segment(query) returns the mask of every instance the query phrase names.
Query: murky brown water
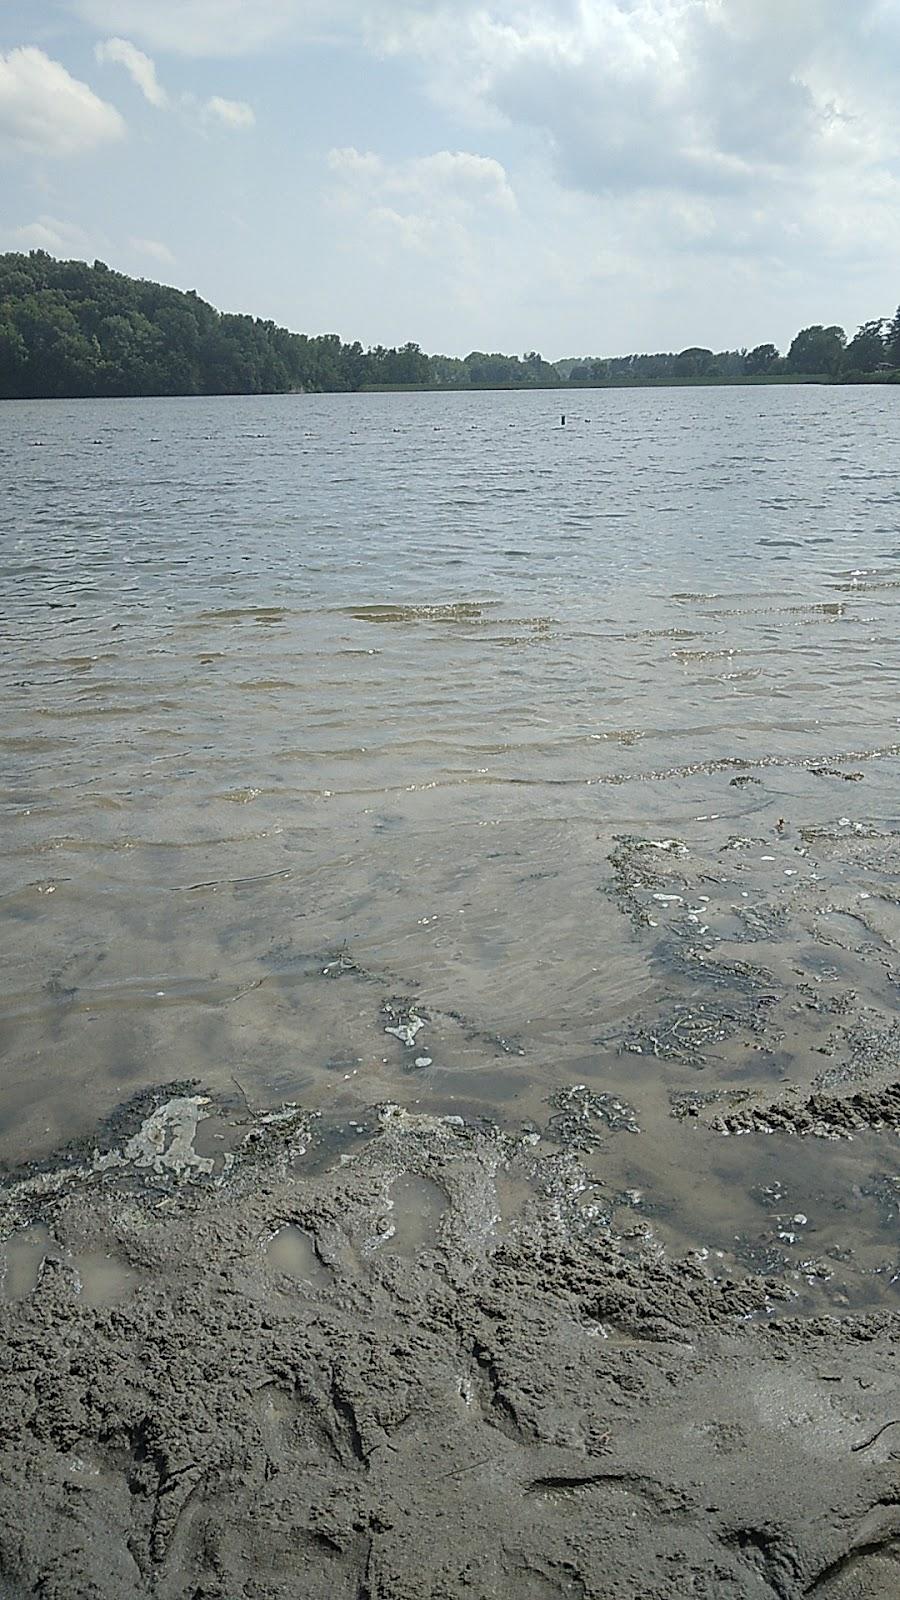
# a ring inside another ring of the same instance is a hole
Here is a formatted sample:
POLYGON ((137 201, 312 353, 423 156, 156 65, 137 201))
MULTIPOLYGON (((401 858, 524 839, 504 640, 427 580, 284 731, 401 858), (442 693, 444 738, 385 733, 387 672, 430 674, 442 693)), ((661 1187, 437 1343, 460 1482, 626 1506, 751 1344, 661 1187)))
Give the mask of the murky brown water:
POLYGON ((323 1111, 323 1130, 356 1139, 377 1100, 529 1123, 550 1138, 553 1094, 577 1084, 628 1103, 641 1132, 587 1115, 595 1200, 662 1238, 745 1265, 773 1261, 851 1301, 880 1298, 897 1272, 897 1135, 881 1127, 839 1140, 716 1134, 714 1094, 770 1097, 846 1080, 873 1085, 897 1074, 900 714, 900 394, 886 390, 799 389, 586 393, 562 430, 555 395, 377 396, 12 405, 0 407, 0 584, 2 588, 0 1156, 9 1163, 44 1155, 145 1085, 184 1079, 255 1105, 296 1099, 323 1111))

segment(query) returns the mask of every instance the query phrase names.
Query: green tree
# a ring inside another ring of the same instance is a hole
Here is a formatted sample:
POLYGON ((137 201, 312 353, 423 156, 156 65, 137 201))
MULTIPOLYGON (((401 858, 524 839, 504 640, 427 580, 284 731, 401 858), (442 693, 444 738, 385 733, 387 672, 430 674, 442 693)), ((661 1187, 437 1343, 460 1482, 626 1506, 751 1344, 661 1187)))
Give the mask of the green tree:
POLYGON ((459 358, 454 358, 437 355, 429 358, 429 374, 431 382, 448 387, 466 387, 469 382, 469 372, 464 362, 459 358))
POLYGON ((716 358, 711 350, 700 347, 691 347, 680 352, 676 358, 674 376, 685 378, 701 378, 713 375, 716 367, 716 358))
POLYGON ((22 384, 28 361, 28 348, 19 330, 10 322, 0 318, 0 398, 13 398, 21 393, 22 384))
POLYGON ((843 329, 818 325, 802 330, 793 342, 787 363, 781 362, 774 344, 716 353, 703 347, 609 358, 570 358, 553 366, 534 348, 522 356, 473 350, 465 359, 426 355, 416 343, 364 350, 360 343, 344 344, 336 333, 307 337, 251 316, 223 315, 196 294, 120 274, 102 262, 58 261, 45 251, 0 255, 0 398, 346 391, 372 385, 550 387, 567 381, 638 384, 730 378, 779 370, 828 376, 875 371, 886 359, 900 369, 900 308, 887 329, 881 319, 863 325, 848 347, 843 329))
POLYGON ((885 331, 888 319, 880 318, 862 324, 857 333, 847 346, 844 355, 843 370, 848 373, 869 374, 877 370, 886 361, 885 331))
POLYGON ((780 358, 778 348, 773 344, 768 343, 759 345, 747 353, 744 359, 744 370, 749 375, 765 376, 773 371, 780 358))
POLYGON ((900 306, 890 324, 885 335, 886 359, 896 368, 900 368, 900 306))
POLYGON ((27 360, 21 372, 21 393, 28 397, 85 397, 94 393, 101 357, 95 341, 85 335, 63 296, 52 289, 43 288, 21 300, 9 302, 9 318, 26 348, 27 360))
POLYGON ((786 359, 786 366, 789 371, 800 374, 836 376, 842 365, 847 336, 843 329, 837 326, 813 325, 800 331, 793 341, 786 359))
POLYGON ((573 364, 569 373, 569 381, 578 384, 588 384, 602 382, 608 375, 608 363, 600 357, 573 364))

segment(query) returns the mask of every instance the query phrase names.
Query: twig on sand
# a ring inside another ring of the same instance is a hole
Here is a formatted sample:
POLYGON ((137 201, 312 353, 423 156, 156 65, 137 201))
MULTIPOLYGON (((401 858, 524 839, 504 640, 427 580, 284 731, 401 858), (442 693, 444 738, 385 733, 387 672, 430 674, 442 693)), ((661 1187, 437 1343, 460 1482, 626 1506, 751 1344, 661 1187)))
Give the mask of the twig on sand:
POLYGON ((243 1100, 247 1113, 252 1116, 254 1113, 246 1092, 239 1079, 235 1076, 231 1075, 232 1080, 239 1092, 243 1100))
POLYGON ((890 1420, 881 1426, 878 1430, 865 1440, 850 1447, 852 1452, 858 1452, 867 1449, 877 1441, 883 1433, 892 1427, 900 1425, 900 1418, 890 1420))
POLYGON ((481 1466, 489 1464, 491 1457, 485 1457, 469 1464, 449 1471, 439 1475, 432 1482, 441 1482, 448 1478, 456 1477, 473 1470, 481 1466))

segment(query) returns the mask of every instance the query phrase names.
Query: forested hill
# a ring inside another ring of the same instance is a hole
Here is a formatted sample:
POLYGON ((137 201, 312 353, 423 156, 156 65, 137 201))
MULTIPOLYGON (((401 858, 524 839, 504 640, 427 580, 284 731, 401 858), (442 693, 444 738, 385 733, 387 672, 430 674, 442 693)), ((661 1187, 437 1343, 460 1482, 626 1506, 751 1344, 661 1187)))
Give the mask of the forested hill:
POLYGON ((562 361, 553 366, 534 351, 522 357, 475 351, 463 359, 427 355, 413 342, 394 350, 343 343, 336 333, 309 338, 251 316, 222 314, 196 295, 117 273, 101 262, 58 261, 44 251, 0 255, 0 398, 20 398, 353 391, 368 387, 546 387, 570 385, 716 382, 802 378, 900 380, 900 314, 866 323, 849 343, 842 328, 817 326, 801 330, 784 358, 774 345, 717 353, 699 347, 667 354, 562 361))
POLYGON ((310 338, 250 316, 220 314, 193 291, 185 292, 114 272, 101 262, 60 261, 40 252, 0 255, 0 395, 5 398, 262 393, 356 389, 368 383, 427 383, 429 363, 417 346, 365 352, 360 344, 344 344, 336 334, 310 338))

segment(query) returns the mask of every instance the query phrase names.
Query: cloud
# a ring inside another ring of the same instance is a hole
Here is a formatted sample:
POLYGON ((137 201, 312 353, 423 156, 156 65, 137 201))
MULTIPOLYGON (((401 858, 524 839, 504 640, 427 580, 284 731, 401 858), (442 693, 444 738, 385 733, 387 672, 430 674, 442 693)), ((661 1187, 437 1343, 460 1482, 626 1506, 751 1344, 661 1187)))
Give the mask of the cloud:
POLYGON ((168 96, 158 80, 153 60, 126 39, 115 37, 97 44, 94 52, 99 63, 116 63, 124 66, 147 101, 156 108, 164 108, 168 102, 168 96))
MULTIPOLYGON (((273 46, 285 40, 335 42, 361 39, 379 49, 383 43, 413 32, 434 13, 454 15, 448 0, 71 0, 82 19, 98 29, 125 31, 153 49, 189 56, 215 58, 250 54, 273 46)), ((472 8, 471 0, 460 0, 459 8, 464 14, 472 8)))
MULTIPOLYGON (((286 35, 307 30, 330 32, 328 0, 76 0, 76 8, 84 19, 97 28, 124 30, 155 49, 191 56, 221 57, 247 54, 267 46, 286 35)), ((338 10, 343 11, 345 0, 337 0, 338 10)))
POLYGON ((93 253, 95 242, 88 233, 78 225, 44 214, 32 223, 15 228, 9 236, 12 248, 19 250, 41 249, 59 255, 88 256, 93 253))
POLYGON ((868 163, 897 150, 896 72, 900 66, 900 8, 883 0, 797 0, 787 6, 774 0, 538 0, 526 7, 517 0, 492 0, 491 4, 420 9, 413 23, 383 31, 383 47, 397 54, 415 52, 435 93, 449 105, 465 105, 539 131, 553 153, 561 180, 593 194, 676 188, 712 194, 803 176, 813 167, 868 163))
POLYGON ((487 0, 74 0, 82 15, 97 25, 123 27, 151 46, 191 55, 243 54, 293 41, 326 39, 417 62, 426 88, 458 117, 488 128, 502 122, 538 132, 552 152, 561 181, 594 194, 677 188, 710 196, 802 177, 813 166, 865 165, 896 156, 900 117, 895 90, 900 63, 900 4, 892 0, 732 0, 487 0))
POLYGON ((132 237, 129 241, 130 248, 139 255, 149 257, 166 266, 173 266, 176 260, 175 256, 166 244, 157 240, 137 237, 132 237))
MULTIPOLYGON (((148 102, 159 109, 171 108, 172 103, 167 92, 159 81, 154 60, 125 38, 115 37, 96 44, 95 55, 99 63, 116 63, 124 67, 148 102)), ((256 120, 253 108, 245 102, 214 96, 202 103, 202 115, 205 120, 218 122, 232 129, 246 129, 254 126, 256 120)), ((193 95, 187 94, 181 97, 182 109, 197 111, 197 101, 193 95)))
POLYGON ((463 152, 442 151, 432 155, 390 163, 372 152, 362 153, 353 147, 331 150, 328 157, 329 168, 346 188, 370 204, 384 203, 388 199, 410 211, 460 214, 492 208, 510 212, 516 210, 516 200, 504 167, 494 158, 463 152))
POLYGON ((117 110, 102 100, 84 83, 71 76, 65 68, 38 48, 22 47, 0 56, 0 154, 11 151, 60 158, 80 155, 121 137, 126 125, 117 110))
POLYGON ((618 266, 620 302, 629 298, 624 284, 640 273, 644 303, 669 303, 671 321, 687 321, 684 343, 696 337, 704 317, 732 324, 734 295, 776 308, 780 294, 820 305, 826 276, 839 305, 860 303, 860 288, 838 290, 837 283, 883 278, 900 242, 900 98, 900 4, 892 0, 713 0, 470 0, 405 8, 392 26, 373 4, 365 5, 370 39, 378 26, 381 51, 418 61, 423 83, 445 111, 480 127, 485 142, 502 130, 504 146, 518 152, 516 188, 522 213, 558 240, 583 307, 590 304, 589 285, 580 264, 602 261, 607 282, 618 266), (674 311, 676 296, 687 309, 679 318, 674 311))
POLYGON ((400 338, 403 318, 407 327, 421 328, 433 313, 445 328, 454 314, 471 326, 487 321, 491 311, 492 286, 499 280, 491 265, 497 256, 510 254, 517 246, 518 203, 506 172, 498 160, 470 152, 443 150, 427 156, 390 161, 376 153, 350 147, 331 150, 326 160, 332 179, 331 199, 340 221, 341 247, 348 258, 367 260, 367 290, 383 302, 394 302, 398 307, 390 337, 400 338))
POLYGON ((204 109, 208 118, 217 120, 230 128, 238 130, 250 128, 255 125, 256 120, 253 108, 245 102, 229 100, 219 96, 214 96, 205 103, 204 109))
MULTIPOLYGON (((398 160, 357 148, 331 151, 327 191, 336 248, 322 264, 323 297, 335 326, 367 299, 377 328, 384 310, 404 338, 407 327, 440 343, 454 322, 458 338, 536 339, 566 350, 780 338, 797 318, 830 321, 881 307, 900 241, 900 0, 524 0, 67 0, 95 28, 136 41, 142 50, 196 57, 240 56, 325 41, 369 58, 375 104, 386 82, 417 84, 462 148, 398 160), (371 270, 361 288, 356 264, 363 254, 371 270), (386 57, 404 68, 378 77, 386 57)), ((251 125, 242 101, 207 100, 201 95, 172 100, 191 128, 251 125)), ((412 92, 390 120, 398 154, 419 147, 425 117, 412 92)), ((313 58, 298 63, 298 75, 318 67, 313 58)))

